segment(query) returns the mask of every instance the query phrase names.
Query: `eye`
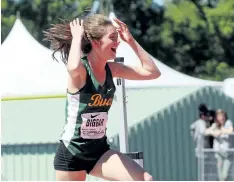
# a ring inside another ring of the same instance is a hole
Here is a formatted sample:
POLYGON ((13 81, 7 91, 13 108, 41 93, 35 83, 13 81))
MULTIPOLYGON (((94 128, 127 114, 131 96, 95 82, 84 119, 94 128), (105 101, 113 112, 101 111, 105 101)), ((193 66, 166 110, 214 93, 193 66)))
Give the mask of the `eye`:
POLYGON ((118 35, 114 35, 110 37, 110 39, 116 42, 118 39, 118 35))

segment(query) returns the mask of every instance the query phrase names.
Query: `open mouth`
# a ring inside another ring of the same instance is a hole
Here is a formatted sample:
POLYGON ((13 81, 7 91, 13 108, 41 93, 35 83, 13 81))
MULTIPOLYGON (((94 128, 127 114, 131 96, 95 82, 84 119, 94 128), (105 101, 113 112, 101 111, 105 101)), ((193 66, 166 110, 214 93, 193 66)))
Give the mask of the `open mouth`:
POLYGON ((115 53, 116 53, 116 49, 118 48, 111 48, 111 50, 115 53))

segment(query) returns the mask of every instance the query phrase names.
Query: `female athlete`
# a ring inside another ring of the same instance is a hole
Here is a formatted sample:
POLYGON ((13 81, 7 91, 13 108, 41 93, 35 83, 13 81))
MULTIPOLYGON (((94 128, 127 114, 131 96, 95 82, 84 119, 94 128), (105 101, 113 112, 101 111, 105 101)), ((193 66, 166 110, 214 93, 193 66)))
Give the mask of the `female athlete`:
POLYGON ((64 62, 67 68, 69 75, 66 102, 66 122, 60 139, 60 143, 54 159, 54 166, 56 173, 56 180, 60 181, 64 180, 68 181, 73 180, 78 181, 85 180, 87 174, 89 174, 106 180, 135 181, 149 181, 153 180, 151 176, 133 160, 120 152, 111 149, 107 142, 106 131, 106 125, 108 121, 108 111, 111 107, 115 91, 115 87, 113 79, 115 77, 132 80, 146 80, 155 79, 160 76, 160 72, 154 62, 143 48, 138 44, 129 31, 126 24, 117 19, 113 19, 117 26, 114 26, 113 22, 108 18, 99 14, 95 14, 82 19, 76 19, 68 23, 64 22, 53 26, 45 32, 46 40, 50 41, 52 49, 55 49, 54 53, 60 50, 64 62), (120 42, 119 38, 126 42, 135 52, 141 62, 141 66, 137 67, 124 65, 119 63, 108 61, 116 58, 116 51, 120 42))

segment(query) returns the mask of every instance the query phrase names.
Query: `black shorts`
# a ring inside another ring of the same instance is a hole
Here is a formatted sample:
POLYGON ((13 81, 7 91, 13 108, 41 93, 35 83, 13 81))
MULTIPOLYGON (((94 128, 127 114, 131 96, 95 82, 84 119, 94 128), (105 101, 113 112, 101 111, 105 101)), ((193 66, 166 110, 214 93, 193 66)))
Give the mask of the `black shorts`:
POLYGON ((78 157, 71 154, 71 153, 66 147, 62 141, 61 140, 54 158, 54 168, 55 170, 64 171, 80 171, 84 170, 89 174, 92 169, 93 169, 97 162, 100 158, 108 149, 107 149, 101 152, 103 153, 96 154, 94 153, 95 156, 91 159, 78 158, 78 157))

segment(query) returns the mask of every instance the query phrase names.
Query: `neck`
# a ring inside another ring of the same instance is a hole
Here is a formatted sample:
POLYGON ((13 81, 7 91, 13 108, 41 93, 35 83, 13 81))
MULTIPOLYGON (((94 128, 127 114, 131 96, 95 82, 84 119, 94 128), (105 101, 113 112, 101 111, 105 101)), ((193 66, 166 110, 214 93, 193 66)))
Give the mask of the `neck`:
POLYGON ((87 57, 91 67, 95 70, 100 71, 102 71, 106 68, 105 67, 107 61, 102 58, 102 57, 97 54, 94 54, 92 51, 87 57))

